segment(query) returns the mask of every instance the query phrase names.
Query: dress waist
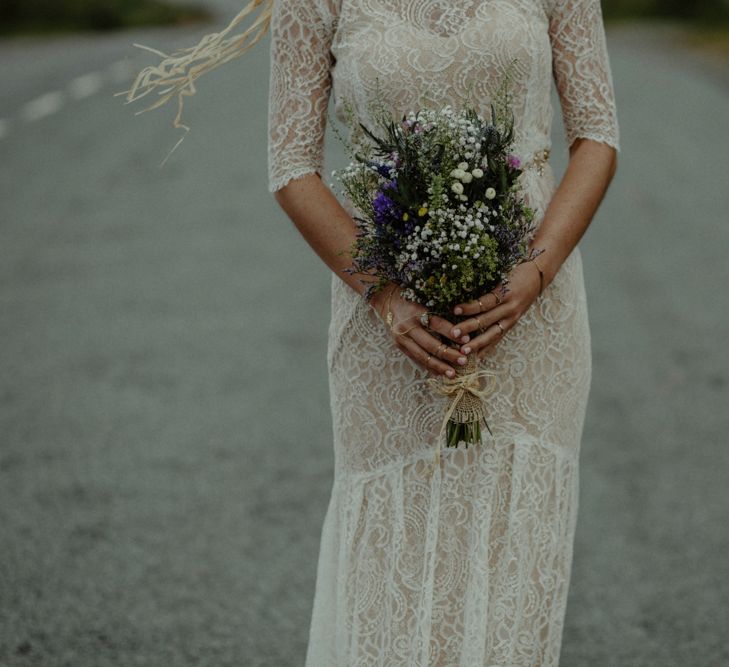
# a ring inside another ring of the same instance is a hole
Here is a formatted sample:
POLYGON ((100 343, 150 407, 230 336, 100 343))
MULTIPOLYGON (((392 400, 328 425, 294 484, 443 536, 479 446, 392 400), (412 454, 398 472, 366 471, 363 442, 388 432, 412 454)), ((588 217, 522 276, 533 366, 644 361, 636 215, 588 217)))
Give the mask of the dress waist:
POLYGON ((523 165, 522 169, 525 170, 532 169, 536 170, 539 175, 543 174, 545 165, 548 165, 548 161, 550 154, 550 149, 546 148, 534 152, 529 160, 523 165))

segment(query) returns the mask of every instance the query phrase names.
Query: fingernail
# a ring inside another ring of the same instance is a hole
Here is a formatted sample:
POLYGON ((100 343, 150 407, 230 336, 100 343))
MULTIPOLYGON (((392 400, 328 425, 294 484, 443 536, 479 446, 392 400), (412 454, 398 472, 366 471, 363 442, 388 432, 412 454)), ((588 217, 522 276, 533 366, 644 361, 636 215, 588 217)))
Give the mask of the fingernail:
POLYGON ((467 361, 466 357, 463 356, 458 358, 458 363, 462 365, 465 365, 467 361))
POLYGON ((459 315, 461 315, 463 311, 461 307, 455 307, 454 310, 454 314, 459 315))
POLYGON ((467 343, 470 341, 470 337, 468 335, 466 335, 461 338, 462 343, 467 343))
POLYGON ((456 329, 453 330, 453 333, 454 337, 457 337, 461 335, 461 330, 456 328, 456 329))
POLYGON ((449 377, 453 377, 455 375, 455 371, 451 369, 448 369, 445 374, 449 377))
POLYGON ((465 347, 463 348, 463 352, 464 354, 468 354, 472 351, 470 347, 465 347))

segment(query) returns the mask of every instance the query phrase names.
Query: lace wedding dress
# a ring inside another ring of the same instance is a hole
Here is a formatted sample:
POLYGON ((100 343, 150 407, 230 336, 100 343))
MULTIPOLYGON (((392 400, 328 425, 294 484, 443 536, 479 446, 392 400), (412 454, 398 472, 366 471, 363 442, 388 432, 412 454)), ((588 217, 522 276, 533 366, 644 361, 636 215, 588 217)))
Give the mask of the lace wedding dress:
MULTIPOLYGON (((328 360, 334 439, 335 477, 323 527, 306 667, 550 667, 558 664, 571 565, 578 500, 578 455, 591 377, 590 338, 580 251, 575 248, 542 295, 481 363, 498 376, 498 389, 487 405, 493 438, 485 431, 482 445, 443 450, 440 465, 430 477, 445 402, 425 383, 428 374, 400 352, 373 309, 336 275, 332 275, 328 360)), ((581 136, 619 148, 619 131, 599 0, 276 0, 272 21, 269 138, 269 188, 272 192, 308 172, 323 175, 323 140, 330 91, 339 119, 343 119, 342 99, 351 101, 363 122, 368 123, 368 101, 378 92, 397 115, 425 104, 459 106, 467 94, 487 117, 490 99, 512 59, 518 58, 512 82, 517 152, 528 165, 522 177, 527 198, 540 220, 556 186, 552 169, 543 159, 550 146, 552 78, 557 84, 568 143, 581 136)))

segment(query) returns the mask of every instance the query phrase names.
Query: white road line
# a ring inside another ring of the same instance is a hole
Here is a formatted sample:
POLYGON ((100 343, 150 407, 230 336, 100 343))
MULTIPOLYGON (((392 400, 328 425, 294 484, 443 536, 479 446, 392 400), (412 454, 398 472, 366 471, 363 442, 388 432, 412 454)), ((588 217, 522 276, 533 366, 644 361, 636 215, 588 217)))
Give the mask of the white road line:
MULTIPOLYGON (((66 89, 68 97, 75 100, 83 99, 97 92, 102 88, 105 81, 109 80, 114 84, 129 82, 135 70, 128 58, 114 62, 108 66, 104 72, 90 72, 74 78, 68 85, 66 89)), ((66 101, 66 92, 57 90, 49 92, 30 101, 21 107, 18 115, 24 122, 33 122, 39 120, 60 110, 66 101)), ((10 123, 7 119, 0 119, 0 140, 9 134, 10 123)))
POLYGON ((69 93, 73 99, 82 99, 91 95, 99 90, 102 86, 103 82, 103 78, 101 74, 97 72, 90 72, 72 80, 68 86, 69 93))
POLYGON ((107 70, 113 84, 115 84, 127 82, 131 78, 133 70, 131 63, 127 60, 119 60, 110 65, 107 70))
POLYGON ((9 131, 10 123, 7 119, 0 119, 0 140, 4 138, 8 135, 9 131))
POLYGON ((27 103, 21 108, 20 115, 27 122, 31 122, 36 121, 57 111, 63 106, 64 98, 62 91, 52 91, 41 96, 27 103))

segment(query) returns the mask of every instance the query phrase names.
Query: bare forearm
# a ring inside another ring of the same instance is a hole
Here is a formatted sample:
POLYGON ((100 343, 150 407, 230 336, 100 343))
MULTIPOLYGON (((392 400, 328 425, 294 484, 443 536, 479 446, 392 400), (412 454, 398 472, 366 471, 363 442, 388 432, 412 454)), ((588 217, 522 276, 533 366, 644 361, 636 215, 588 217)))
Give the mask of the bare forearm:
POLYGON ((275 193, 275 199, 289 217, 311 247, 330 269, 361 295, 365 288, 361 281, 362 276, 353 275, 344 271, 352 266, 350 248, 356 237, 356 228, 353 220, 331 191, 316 174, 310 174, 298 179, 293 180, 275 193))
POLYGON ((615 149, 603 143, 579 138, 571 145, 570 159, 566 172, 545 213, 544 219, 531 245, 532 248, 544 248, 545 252, 536 260, 545 274, 545 284, 551 282, 562 264, 583 236, 603 199, 617 168, 617 157, 615 149))

